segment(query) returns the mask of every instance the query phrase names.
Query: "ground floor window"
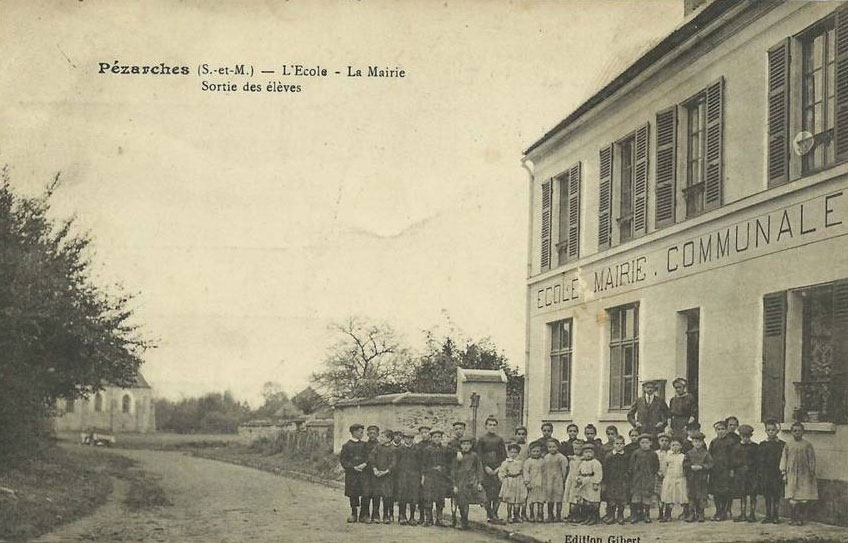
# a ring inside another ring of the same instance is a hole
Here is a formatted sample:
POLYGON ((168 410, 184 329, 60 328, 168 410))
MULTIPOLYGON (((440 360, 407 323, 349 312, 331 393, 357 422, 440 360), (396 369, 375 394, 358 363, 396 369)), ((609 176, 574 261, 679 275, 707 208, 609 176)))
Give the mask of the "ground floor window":
POLYGON ((555 411, 570 410, 570 398, 572 355, 572 319, 565 319, 551 324, 551 350, 550 354, 551 370, 551 383, 550 410, 555 411))
POLYGON ((629 304, 608 310, 610 329, 610 352, 609 367, 610 377, 609 408, 616 410, 629 408, 638 396, 638 368, 639 322, 638 304, 629 304))

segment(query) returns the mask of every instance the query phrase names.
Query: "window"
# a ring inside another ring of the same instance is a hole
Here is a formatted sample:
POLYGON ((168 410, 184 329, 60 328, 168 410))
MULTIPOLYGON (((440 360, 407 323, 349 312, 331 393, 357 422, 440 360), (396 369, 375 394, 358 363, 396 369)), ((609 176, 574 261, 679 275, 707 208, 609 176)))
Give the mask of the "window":
POLYGON ((619 215, 618 219, 619 233, 619 242, 624 242, 630 240, 633 236, 633 195, 634 138, 631 137, 619 143, 621 163, 619 182, 619 215))
POLYGON ((686 204, 686 218, 693 217, 703 212, 704 204, 706 137, 706 93, 702 93, 685 105, 687 120, 686 186, 683 190, 686 204))
POLYGON ((802 156, 802 173, 809 173, 832 165, 835 161, 833 133, 835 110, 835 31, 833 18, 829 18, 802 38, 802 130, 813 134, 813 144, 811 150, 802 156))
POLYGON ((686 323, 685 333, 686 339, 686 369, 687 391, 697 396, 699 387, 699 355, 700 333, 700 313, 699 309, 694 309, 684 312, 686 323))
POLYGON ((101 412, 103 407, 103 398, 102 394, 98 392, 95 396, 94 403, 94 408, 95 412, 101 412))
POLYGON ((122 398, 122 412, 125 413, 129 413, 131 409, 131 399, 129 395, 125 394, 122 398))
POLYGON ((848 158, 848 78, 838 78, 848 67, 848 9, 842 4, 832 14, 792 37, 785 38, 769 49, 767 56, 768 72, 768 186, 773 187, 832 166, 848 158))
POLYGON ((71 398, 70 399, 66 399, 66 404, 65 409, 67 413, 73 413, 75 409, 75 400, 71 398))
POLYGON ((628 409, 638 396, 638 377, 639 323, 638 304, 632 304, 611 309, 608 313, 610 325, 610 380, 609 403, 610 409, 628 409))
POLYGON ((558 264, 562 265, 569 261, 579 258, 580 193, 580 162, 556 178, 556 188, 559 196, 558 200, 559 220, 557 250, 558 264))
POLYGON ((550 407, 551 411, 570 410, 570 393, 572 358, 572 320, 568 319, 551 324, 551 351, 550 355, 551 367, 551 384, 550 407))
POLYGON ((833 402, 842 396, 833 388, 835 374, 840 372, 837 365, 845 365, 846 359, 836 360, 834 354, 835 308, 834 285, 812 287, 801 291, 803 328, 802 337, 801 380, 794 383, 798 396, 798 410, 804 420, 833 420, 833 402))

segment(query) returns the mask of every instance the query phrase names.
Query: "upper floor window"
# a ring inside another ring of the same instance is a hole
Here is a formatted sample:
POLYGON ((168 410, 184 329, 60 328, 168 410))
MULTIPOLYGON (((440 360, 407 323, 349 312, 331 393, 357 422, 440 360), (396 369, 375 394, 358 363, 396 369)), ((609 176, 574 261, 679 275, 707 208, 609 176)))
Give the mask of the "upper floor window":
POLYGON ((704 212, 704 200, 706 140, 706 93, 700 93, 685 105, 687 120, 687 127, 686 186, 683 190, 686 204, 686 217, 692 217, 704 212))
POLYGON ((550 354, 551 370, 551 384, 550 407, 552 411, 570 409, 570 395, 572 367, 572 319, 560 321, 551 324, 551 350, 550 354))
POLYGON ((556 251, 556 264, 561 265, 569 261, 579 258, 580 218, 581 166, 579 162, 558 176, 542 183, 540 232, 541 230, 540 251, 540 271, 550 270, 552 264, 552 248, 556 251), (556 229, 553 222, 554 217, 559 217, 556 229))
POLYGON ((624 138, 600 150, 599 159, 600 163, 598 241, 599 251, 627 241, 647 233, 647 189, 648 167, 648 144, 649 128, 647 124, 624 138), (616 214, 613 221, 613 210, 616 214))
POLYGON ((834 20, 830 18, 802 38, 802 110, 802 130, 813 135, 813 148, 802 157, 802 172, 807 173, 832 165, 835 161, 833 134, 835 111, 835 35, 834 20))

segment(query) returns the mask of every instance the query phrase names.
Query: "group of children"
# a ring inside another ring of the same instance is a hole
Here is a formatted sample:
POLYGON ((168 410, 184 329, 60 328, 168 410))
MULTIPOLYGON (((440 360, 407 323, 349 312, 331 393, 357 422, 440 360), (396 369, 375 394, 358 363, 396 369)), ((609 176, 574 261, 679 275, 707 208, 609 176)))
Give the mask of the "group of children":
POLYGON ((506 503, 507 522, 563 522, 563 503, 568 507, 565 521, 584 525, 651 522, 651 508, 657 503, 660 522, 671 522, 673 508, 679 505, 686 522, 704 522, 706 504, 711 495, 716 509, 713 521, 729 520, 734 499, 740 501, 740 514, 733 520, 754 522, 758 495, 765 496, 765 523, 779 523, 778 508, 782 496, 789 500, 792 525, 804 524, 809 503, 817 499, 815 457, 812 445, 803 438, 805 428, 799 423, 792 424, 792 442, 778 440, 779 424, 773 420, 765 423, 766 440, 758 444, 751 441, 754 429, 733 417, 714 423, 716 436, 708 445, 697 421, 686 425, 686 436, 666 434, 653 435, 631 430, 629 444, 613 425, 606 428, 607 442, 601 441, 593 424, 586 425, 582 441, 576 424, 567 426, 568 439, 561 442, 553 437, 553 424, 542 424, 542 437, 528 444, 526 427, 516 428, 515 440, 507 444, 496 434, 497 419, 486 419, 486 434, 476 440, 464 435, 465 423, 454 423, 452 439, 426 426, 419 427, 420 441, 416 444, 412 433, 386 432, 381 439, 377 426, 368 427, 368 441, 362 441, 363 425, 351 425, 352 439, 342 447, 341 462, 345 470, 345 494, 350 497, 351 515, 348 522, 380 522, 379 507, 382 502, 384 523, 394 522, 394 503, 398 504, 399 524, 445 526, 443 512, 447 498, 460 516, 460 528, 468 528, 468 505, 479 503, 486 509, 489 522, 502 523, 498 516, 500 502, 506 503), (606 503, 605 516, 600 518, 601 502, 606 503), (624 517, 629 504, 630 516, 624 517), (416 506, 420 517, 415 520, 416 506))

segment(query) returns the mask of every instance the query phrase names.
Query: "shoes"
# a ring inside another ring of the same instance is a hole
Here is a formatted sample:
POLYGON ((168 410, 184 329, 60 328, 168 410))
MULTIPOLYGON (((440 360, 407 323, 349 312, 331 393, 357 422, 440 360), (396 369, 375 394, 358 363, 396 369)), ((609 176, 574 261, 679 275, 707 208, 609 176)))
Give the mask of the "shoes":
POLYGON ((744 522, 748 519, 744 516, 740 515, 733 519, 734 522, 744 522))
POLYGON ((505 524, 504 521, 497 517, 493 517, 490 522, 493 524, 498 525, 503 525, 505 524))
POLYGON ((407 525, 408 523, 408 521, 404 518, 400 518, 400 519, 398 522, 399 525, 407 525))
POLYGON ((623 517, 619 517, 617 520, 617 523, 620 525, 624 525, 625 523, 625 519, 623 517))
POLYGON ((747 518, 747 521, 752 523, 757 521, 756 515, 753 512, 749 514, 747 518))
POLYGON ((357 517, 355 516, 351 516, 347 518, 347 523, 356 523, 357 521, 357 517))
POLYGON ((771 518, 767 516, 768 517, 764 517, 760 522, 763 524, 773 523, 771 518))

